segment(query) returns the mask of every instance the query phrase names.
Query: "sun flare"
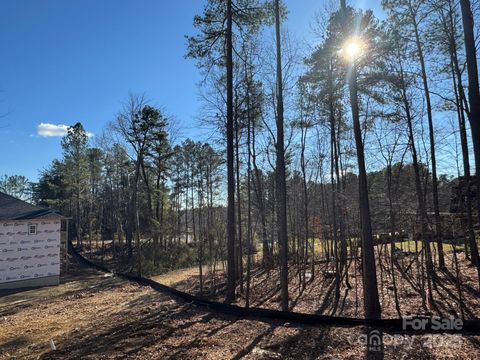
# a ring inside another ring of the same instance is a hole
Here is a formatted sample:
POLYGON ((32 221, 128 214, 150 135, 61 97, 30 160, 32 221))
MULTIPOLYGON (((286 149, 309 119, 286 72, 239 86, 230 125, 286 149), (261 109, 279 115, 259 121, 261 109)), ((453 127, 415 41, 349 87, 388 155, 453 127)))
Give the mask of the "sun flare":
POLYGON ((356 37, 352 37, 346 41, 343 47, 343 49, 344 57, 349 61, 351 61, 357 58, 362 55, 364 49, 364 45, 361 39, 360 39, 356 37))

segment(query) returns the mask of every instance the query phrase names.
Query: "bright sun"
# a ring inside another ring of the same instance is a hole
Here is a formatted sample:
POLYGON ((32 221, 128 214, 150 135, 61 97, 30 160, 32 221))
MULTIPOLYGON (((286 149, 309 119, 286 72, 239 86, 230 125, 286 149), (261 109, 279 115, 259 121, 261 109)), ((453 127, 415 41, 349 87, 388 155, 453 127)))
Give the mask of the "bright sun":
POLYGON ((351 38, 345 43, 343 47, 344 55, 346 59, 350 61, 358 57, 362 54, 363 46, 363 44, 361 40, 357 38, 351 38))

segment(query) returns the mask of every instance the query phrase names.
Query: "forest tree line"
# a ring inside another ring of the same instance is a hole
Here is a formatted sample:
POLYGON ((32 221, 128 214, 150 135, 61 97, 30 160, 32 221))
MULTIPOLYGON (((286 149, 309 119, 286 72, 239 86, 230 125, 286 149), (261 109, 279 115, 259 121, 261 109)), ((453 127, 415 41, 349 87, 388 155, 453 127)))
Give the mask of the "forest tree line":
POLYGON ((317 38, 310 48, 301 47, 284 25, 289 10, 278 0, 209 0, 194 21, 198 33, 188 36, 186 57, 195 60, 204 80, 199 84, 203 106, 201 114, 202 124, 213 130, 209 142, 179 141, 171 119, 142 95, 131 95, 103 133, 90 140, 80 122, 71 127, 62 141, 63 156, 43 171, 37 184, 33 185, 32 198, 36 203, 56 208, 73 219, 71 233, 83 247, 96 240, 108 241, 111 254, 143 275, 194 264, 199 265, 201 290, 203 286, 203 264, 226 271, 226 301, 233 301, 239 292, 248 294, 255 259, 262 267, 279 269, 282 310, 288 310, 288 286, 289 264, 295 264, 303 282, 315 277, 315 261, 321 258, 333 262, 337 284, 347 281, 348 258, 359 258, 362 264, 365 316, 373 319, 381 316, 376 279, 375 235, 386 234, 392 239, 407 232, 421 240, 423 289, 434 287, 436 270, 445 267, 444 243, 450 241, 443 213, 451 211, 452 186, 465 183, 458 211, 465 219, 461 227, 464 250, 473 265, 480 269, 477 241, 480 197, 472 195, 480 186, 480 146, 480 101, 477 64, 478 3, 467 0, 386 0, 381 3, 386 17, 381 21, 372 11, 354 8, 342 1, 322 7, 314 20, 317 38))

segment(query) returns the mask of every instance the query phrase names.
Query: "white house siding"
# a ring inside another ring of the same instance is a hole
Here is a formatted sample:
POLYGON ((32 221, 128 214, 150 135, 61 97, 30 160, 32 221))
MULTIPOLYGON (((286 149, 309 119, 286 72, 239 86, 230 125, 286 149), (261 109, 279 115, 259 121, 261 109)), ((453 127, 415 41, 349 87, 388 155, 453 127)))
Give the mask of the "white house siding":
POLYGON ((0 289, 28 286, 49 285, 58 284, 60 269, 60 239, 61 221, 58 219, 40 219, 36 220, 8 221, 3 220, 0 224, 0 289), (37 224, 37 235, 30 235, 28 232, 28 224, 37 224))

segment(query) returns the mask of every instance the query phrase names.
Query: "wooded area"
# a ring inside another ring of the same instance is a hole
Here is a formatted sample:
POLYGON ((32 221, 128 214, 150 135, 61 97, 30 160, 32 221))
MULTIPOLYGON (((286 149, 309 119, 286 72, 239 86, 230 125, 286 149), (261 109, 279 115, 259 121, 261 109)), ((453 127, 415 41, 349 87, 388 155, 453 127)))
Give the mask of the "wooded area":
POLYGON ((0 189, 71 215, 70 235, 82 253, 113 268, 148 277, 176 269, 197 266, 199 277, 182 289, 206 298, 248 307, 252 306, 372 319, 399 318, 410 314, 452 316, 470 320, 479 318, 480 262, 478 247, 480 228, 480 101, 477 54, 479 2, 444 0, 382 0, 385 18, 380 20, 373 11, 354 8, 344 2, 325 4, 312 19, 317 40, 313 47, 302 46, 282 24, 288 16, 288 8, 279 0, 207 0, 203 12, 193 19, 197 34, 187 34, 186 58, 195 60, 203 79, 199 86, 203 107, 201 122, 213 131, 208 141, 180 140, 175 118, 144 94, 130 94, 102 134, 91 141, 81 123, 71 126, 62 141, 63 156, 42 171, 39 182, 30 186, 25 178, 13 177, 0 180, 0 189))

